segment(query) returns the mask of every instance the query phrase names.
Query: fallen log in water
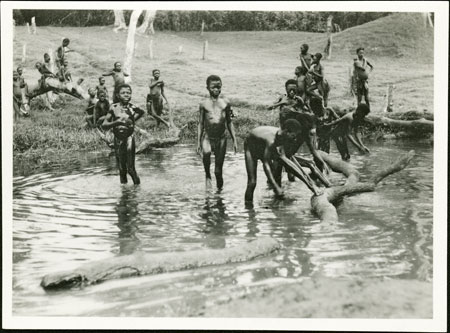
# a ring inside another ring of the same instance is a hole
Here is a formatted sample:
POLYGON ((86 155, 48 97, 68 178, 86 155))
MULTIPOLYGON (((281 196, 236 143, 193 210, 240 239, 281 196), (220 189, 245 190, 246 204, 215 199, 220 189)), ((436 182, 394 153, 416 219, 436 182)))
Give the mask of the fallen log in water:
POLYGON ((41 282, 41 286, 45 289, 57 289, 70 288, 75 286, 95 284, 105 280, 135 276, 139 276, 190 269, 206 266, 241 262, 251 260, 262 256, 266 256, 278 250, 280 246, 278 242, 271 238, 262 238, 235 247, 220 249, 209 249, 188 251, 184 252, 150 253, 137 252, 131 255, 121 256, 95 261, 85 264, 74 270, 58 272, 44 276, 41 282))
POLYGON ((392 129, 399 131, 403 131, 414 132, 418 134, 423 133, 433 133, 434 129, 434 121, 428 120, 423 118, 415 120, 406 120, 392 119, 387 117, 369 114, 366 117, 366 122, 370 124, 375 126, 379 126, 392 129))
POLYGON ((352 165, 328 154, 324 152, 319 151, 323 159, 330 167, 333 171, 343 173, 347 178, 346 183, 342 186, 335 186, 325 189, 323 195, 317 196, 313 196, 311 199, 311 204, 313 212, 324 222, 338 222, 338 217, 336 209, 333 205, 341 200, 344 196, 358 193, 374 191, 377 184, 383 179, 389 175, 402 170, 406 167, 415 154, 413 150, 412 150, 384 169, 375 174, 369 182, 359 182, 359 173, 352 165))

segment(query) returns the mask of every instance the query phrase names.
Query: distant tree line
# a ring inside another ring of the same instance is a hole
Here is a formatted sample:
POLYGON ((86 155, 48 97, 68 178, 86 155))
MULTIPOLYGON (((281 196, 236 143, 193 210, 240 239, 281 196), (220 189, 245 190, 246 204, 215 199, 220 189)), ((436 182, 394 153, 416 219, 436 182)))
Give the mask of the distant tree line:
MULTIPOLYGON (((342 30, 368 22, 390 14, 386 12, 292 12, 232 11, 157 11, 154 23, 155 30, 188 31, 196 31, 200 29, 201 23, 205 21, 206 31, 254 31, 271 30, 320 32, 326 30, 326 20, 329 15, 333 15, 333 22, 339 25, 342 30)), ((112 25, 114 21, 114 15, 112 10, 14 10, 13 17, 19 26, 31 21, 31 17, 35 16, 37 25, 46 26, 76 26, 80 27, 112 25)), ((125 18, 128 23, 131 11, 125 11, 125 18)), ((139 24, 143 20, 141 16, 139 24)))

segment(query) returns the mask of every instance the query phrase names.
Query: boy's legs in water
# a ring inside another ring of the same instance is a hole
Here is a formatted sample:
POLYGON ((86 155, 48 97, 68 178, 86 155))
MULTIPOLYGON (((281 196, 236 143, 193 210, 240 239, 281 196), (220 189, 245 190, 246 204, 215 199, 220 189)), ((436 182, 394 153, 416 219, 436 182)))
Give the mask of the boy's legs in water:
POLYGON ((253 157, 247 143, 247 141, 244 142, 245 160, 247 175, 248 180, 247 181, 247 186, 245 194, 245 201, 247 202, 251 202, 253 201, 253 197, 254 191, 256 187, 257 181, 257 159, 253 157))
POLYGON ((203 157, 202 158, 205 172, 206 182, 206 187, 209 188, 212 186, 211 183, 210 165, 211 161, 211 145, 209 139, 205 134, 202 140, 202 153, 203 157))
POLYGON ((135 167, 135 140, 134 135, 131 135, 131 136, 127 138, 127 145, 126 164, 128 172, 132 179, 134 184, 136 185, 140 184, 140 179, 137 174, 135 167))
POLYGON ((223 137, 218 139, 214 139, 214 144, 212 145, 213 147, 215 158, 215 174, 217 185, 217 187, 219 190, 223 188, 223 166, 226 153, 227 141, 226 137, 224 135, 223 137))
POLYGON ((116 137, 114 139, 114 147, 117 164, 117 165, 119 169, 120 180, 121 184, 126 184, 127 182, 127 143, 126 139, 124 140, 123 140, 116 137))

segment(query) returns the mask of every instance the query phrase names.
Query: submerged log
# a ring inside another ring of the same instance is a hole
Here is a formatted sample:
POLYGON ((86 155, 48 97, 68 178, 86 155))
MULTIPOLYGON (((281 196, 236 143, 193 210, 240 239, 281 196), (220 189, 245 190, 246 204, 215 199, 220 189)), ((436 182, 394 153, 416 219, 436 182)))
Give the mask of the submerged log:
POLYGON ((60 289, 69 288, 82 285, 89 285, 112 279, 136 276, 141 276, 196 268, 206 266, 226 264, 247 261, 260 257, 269 255, 280 249, 279 243, 275 240, 271 238, 261 238, 245 244, 234 247, 222 249, 205 249, 182 252, 150 253, 137 252, 131 255, 119 256, 107 259, 89 262, 74 270, 58 272, 44 276, 41 282, 41 286, 45 289, 60 289))
POLYGON ((433 133, 434 129, 434 122, 429 120, 424 119, 412 120, 404 120, 392 119, 387 117, 369 114, 366 117, 366 122, 372 125, 396 130, 401 131, 415 132, 419 134, 424 133, 433 133))
POLYGON ((347 178, 346 183, 342 186, 336 186, 325 189, 324 194, 319 196, 313 196, 311 199, 311 204, 313 212, 320 218, 322 222, 338 222, 338 215, 334 204, 338 203, 343 197, 347 195, 365 192, 371 192, 375 190, 377 184, 382 180, 389 175, 402 170, 406 167, 415 154, 413 150, 412 150, 384 169, 375 174, 368 182, 359 182, 359 173, 354 166, 324 152, 319 151, 323 159, 330 167, 335 172, 343 173, 347 178))

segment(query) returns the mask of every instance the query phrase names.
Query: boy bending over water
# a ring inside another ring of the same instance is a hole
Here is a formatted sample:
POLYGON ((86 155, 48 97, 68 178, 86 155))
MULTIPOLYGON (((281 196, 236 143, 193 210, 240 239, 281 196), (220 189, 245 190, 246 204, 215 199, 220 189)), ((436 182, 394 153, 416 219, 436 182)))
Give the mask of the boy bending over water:
POLYGON ((233 125, 231 121, 233 117, 231 107, 228 100, 220 97, 222 83, 221 78, 215 75, 212 75, 207 78, 206 82, 210 97, 201 102, 199 110, 198 138, 197 153, 203 153, 203 162, 206 175, 206 183, 208 187, 211 186, 210 164, 211 152, 215 154, 215 173, 218 189, 223 188, 223 180, 222 171, 226 150, 227 141, 226 136, 226 130, 227 128, 232 138, 234 151, 237 152, 237 143, 233 125))
POLYGON ((262 161, 264 171, 269 182, 272 186, 277 197, 283 197, 283 191, 281 187, 281 177, 282 167, 284 166, 288 172, 293 174, 305 183, 310 190, 316 195, 320 195, 320 191, 311 180, 290 158, 296 152, 298 139, 302 134, 302 127, 299 122, 293 119, 288 119, 284 124, 284 129, 270 126, 261 126, 250 131, 244 143, 246 169, 248 178, 247 188, 245 194, 245 202, 253 202, 253 195, 257 182, 257 164, 258 160, 262 161))
POLYGON ((120 102, 112 104, 106 117, 103 123, 103 129, 107 130, 112 127, 114 136, 114 147, 116 159, 119 168, 120 178, 120 182, 123 184, 127 183, 127 171, 130 175, 135 185, 140 184, 140 180, 135 169, 135 145, 134 132, 135 122, 144 115, 144 110, 130 103, 132 90, 129 84, 123 84, 117 88, 117 95, 120 102))
POLYGON ((343 117, 322 126, 326 128, 332 126, 334 126, 330 133, 330 137, 335 141, 338 150, 343 160, 349 160, 350 156, 347 144, 347 139, 363 153, 370 153, 369 149, 364 145, 358 135, 358 128, 363 122, 365 117, 370 111, 369 106, 361 102, 357 107, 355 111, 347 113, 343 117))

